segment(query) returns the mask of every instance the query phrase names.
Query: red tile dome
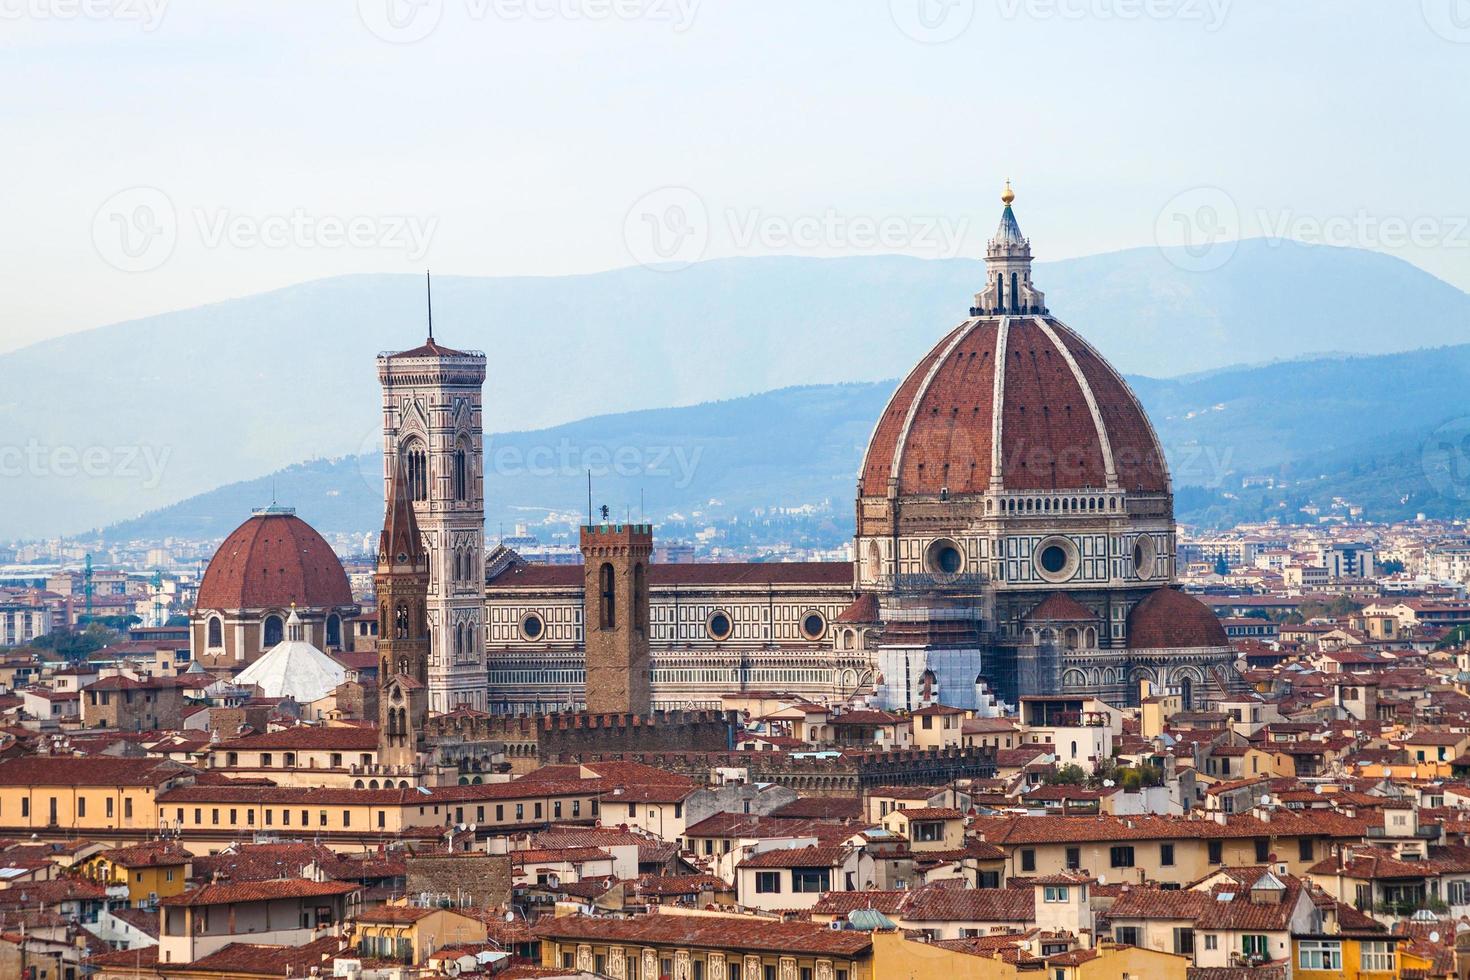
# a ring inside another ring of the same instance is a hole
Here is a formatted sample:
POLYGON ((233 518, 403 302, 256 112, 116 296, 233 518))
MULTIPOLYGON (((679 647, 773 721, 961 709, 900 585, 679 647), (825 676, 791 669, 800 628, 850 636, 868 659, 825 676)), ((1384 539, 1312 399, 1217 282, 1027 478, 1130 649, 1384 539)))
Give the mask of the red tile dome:
POLYGON ((216 551, 201 581, 195 606, 202 609, 256 609, 288 606, 293 603, 305 608, 324 608, 353 605, 352 592, 342 564, 326 541, 315 530, 289 510, 274 508, 258 512, 233 531, 216 551))
POLYGON ((1134 606, 1127 619, 1128 647, 1134 649, 1207 648, 1229 647, 1229 639, 1217 616, 1198 599, 1171 587, 1164 587, 1155 590, 1134 606))
POLYGON ((1160 446, 1140 404, 1118 373, 1078 335, 1049 315, 976 317, 953 329, 903 380, 878 421, 864 460, 860 483, 862 496, 886 496, 892 479, 899 495, 973 494, 988 491, 995 475, 1006 491, 1104 490, 1113 488, 1142 493, 1168 493, 1169 481, 1160 446))

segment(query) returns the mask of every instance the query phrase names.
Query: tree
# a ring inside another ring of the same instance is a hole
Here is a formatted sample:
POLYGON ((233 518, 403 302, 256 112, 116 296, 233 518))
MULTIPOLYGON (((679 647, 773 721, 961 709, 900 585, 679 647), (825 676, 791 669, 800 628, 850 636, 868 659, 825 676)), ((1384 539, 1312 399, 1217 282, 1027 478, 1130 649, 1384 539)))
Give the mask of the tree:
POLYGON ((1074 763, 1070 763, 1055 768, 1044 776, 1043 781, 1048 785, 1058 785, 1081 786, 1086 782, 1086 773, 1080 766, 1074 763))
POLYGON ((1216 559, 1214 567, 1215 574, 1222 577, 1230 574, 1230 566, 1223 552, 1216 559))

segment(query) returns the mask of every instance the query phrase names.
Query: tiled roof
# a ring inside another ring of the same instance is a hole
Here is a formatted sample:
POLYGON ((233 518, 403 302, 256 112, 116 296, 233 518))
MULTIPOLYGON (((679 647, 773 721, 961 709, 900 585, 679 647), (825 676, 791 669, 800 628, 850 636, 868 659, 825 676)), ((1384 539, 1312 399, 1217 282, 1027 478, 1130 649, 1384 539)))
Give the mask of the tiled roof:
POLYGON ((0 763, 0 785, 17 786, 158 786, 171 779, 194 772, 191 768, 166 759, 146 758, 37 756, 19 756, 0 763))
POLYGON ((1176 589, 1166 586, 1153 591, 1130 611, 1126 622, 1129 649, 1161 649, 1168 648, 1229 647, 1229 639, 1215 614, 1199 600, 1176 589))
POLYGON ((350 894, 360 887, 355 883, 331 881, 319 882, 297 879, 276 879, 270 880, 200 885, 182 894, 162 899, 162 904, 173 907, 194 907, 282 899, 307 898, 350 894))
POLYGON ((186 863, 192 860, 191 852, 171 840, 165 842, 152 842, 119 848, 103 852, 102 857, 116 865, 128 868, 174 866, 186 863))
POLYGON ((510 852, 509 857, 512 865, 520 865, 540 863, 580 863, 594 861, 612 861, 612 855, 607 851, 594 847, 567 847, 553 849, 549 848, 531 849, 510 852))
POLYGON ((842 864, 848 853, 848 848, 840 845, 815 845, 806 847, 788 848, 777 848, 750 855, 740 862, 739 868, 773 869, 817 867, 832 867, 842 864))
POLYGON ((1168 488, 1161 452, 1141 407, 1120 377, 1087 343, 1059 322, 1048 317, 981 318, 967 321, 945 336, 916 366, 898 387, 878 421, 864 459, 859 485, 862 496, 885 496, 894 477, 900 494, 979 493, 989 488, 995 437, 1001 435, 1002 483, 1007 490, 1075 490, 1106 487, 1108 480, 1102 436, 1087 405, 1094 404, 1112 450, 1117 478, 1125 490, 1161 492, 1168 488), (996 389, 996 358, 1006 356, 999 393, 996 389))
POLYGON ((294 750, 307 750, 316 749, 358 751, 364 752, 376 750, 378 743, 377 727, 306 725, 298 726, 214 743, 210 749, 225 751, 248 751, 277 749, 294 750))
POLYGON ((1082 605, 1069 595, 1054 591, 1027 613, 1024 619, 1033 622, 1089 622, 1099 618, 1096 613, 1082 605))
POLYGON ((539 920, 532 927, 537 936, 551 939, 604 941, 621 944, 666 945, 720 949, 747 949, 760 952, 822 954, 851 957, 861 956, 871 948, 869 933, 833 930, 821 925, 797 921, 785 922, 753 917, 696 917, 665 915, 648 915, 622 919, 597 918, 574 915, 539 920))
POLYGON ((325 540, 303 520, 290 513, 264 513, 251 516, 226 538, 215 553, 200 583, 195 606, 200 609, 232 610, 237 609, 283 608, 295 603, 308 608, 352 606, 353 594, 340 561, 325 540))

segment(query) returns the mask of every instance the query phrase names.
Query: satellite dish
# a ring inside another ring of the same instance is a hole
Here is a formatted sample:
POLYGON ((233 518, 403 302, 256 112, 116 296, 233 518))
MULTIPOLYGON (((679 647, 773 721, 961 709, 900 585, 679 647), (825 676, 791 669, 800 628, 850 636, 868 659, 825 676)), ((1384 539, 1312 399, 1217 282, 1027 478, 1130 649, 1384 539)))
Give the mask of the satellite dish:
POLYGON ((1440 933, 1437 931, 1431 931, 1428 938, 1430 943, 1435 944, 1440 943, 1440 933))
POLYGON ((1106 788, 1110 788, 1114 786, 1115 782, 1111 779, 1103 779, 1103 786, 1106 788))
POLYGON ((514 914, 513 910, 508 909, 504 915, 505 921, 509 923, 514 922, 514 914))
POLYGON ((477 829, 477 824, 473 823, 468 825, 468 831, 473 834, 477 829))

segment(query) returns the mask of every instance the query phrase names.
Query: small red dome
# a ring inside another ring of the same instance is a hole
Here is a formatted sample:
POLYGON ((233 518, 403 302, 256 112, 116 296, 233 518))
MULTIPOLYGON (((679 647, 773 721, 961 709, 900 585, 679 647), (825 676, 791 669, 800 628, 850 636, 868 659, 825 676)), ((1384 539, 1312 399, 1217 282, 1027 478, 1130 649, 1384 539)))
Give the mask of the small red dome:
POLYGON ((201 581, 195 606, 202 609, 256 609, 288 606, 293 603, 306 608, 324 608, 353 605, 352 592, 342 564, 326 541, 305 522, 286 509, 258 512, 232 532, 216 551, 201 581))
POLYGON ((1170 587, 1163 587, 1152 592, 1133 608, 1127 619, 1128 647, 1132 649, 1208 648, 1229 647, 1229 639, 1217 616, 1206 606, 1194 597, 1170 587))
POLYGON ((995 474, 1006 491, 1107 489, 1110 470, 1118 488, 1131 492, 1167 493, 1169 483, 1161 450, 1143 410, 1122 378, 1088 343, 1049 315, 1015 317, 986 316, 968 320, 952 331, 904 378, 880 418, 864 459, 860 491, 863 496, 886 496, 892 478, 899 494, 972 494, 987 491, 995 474))

